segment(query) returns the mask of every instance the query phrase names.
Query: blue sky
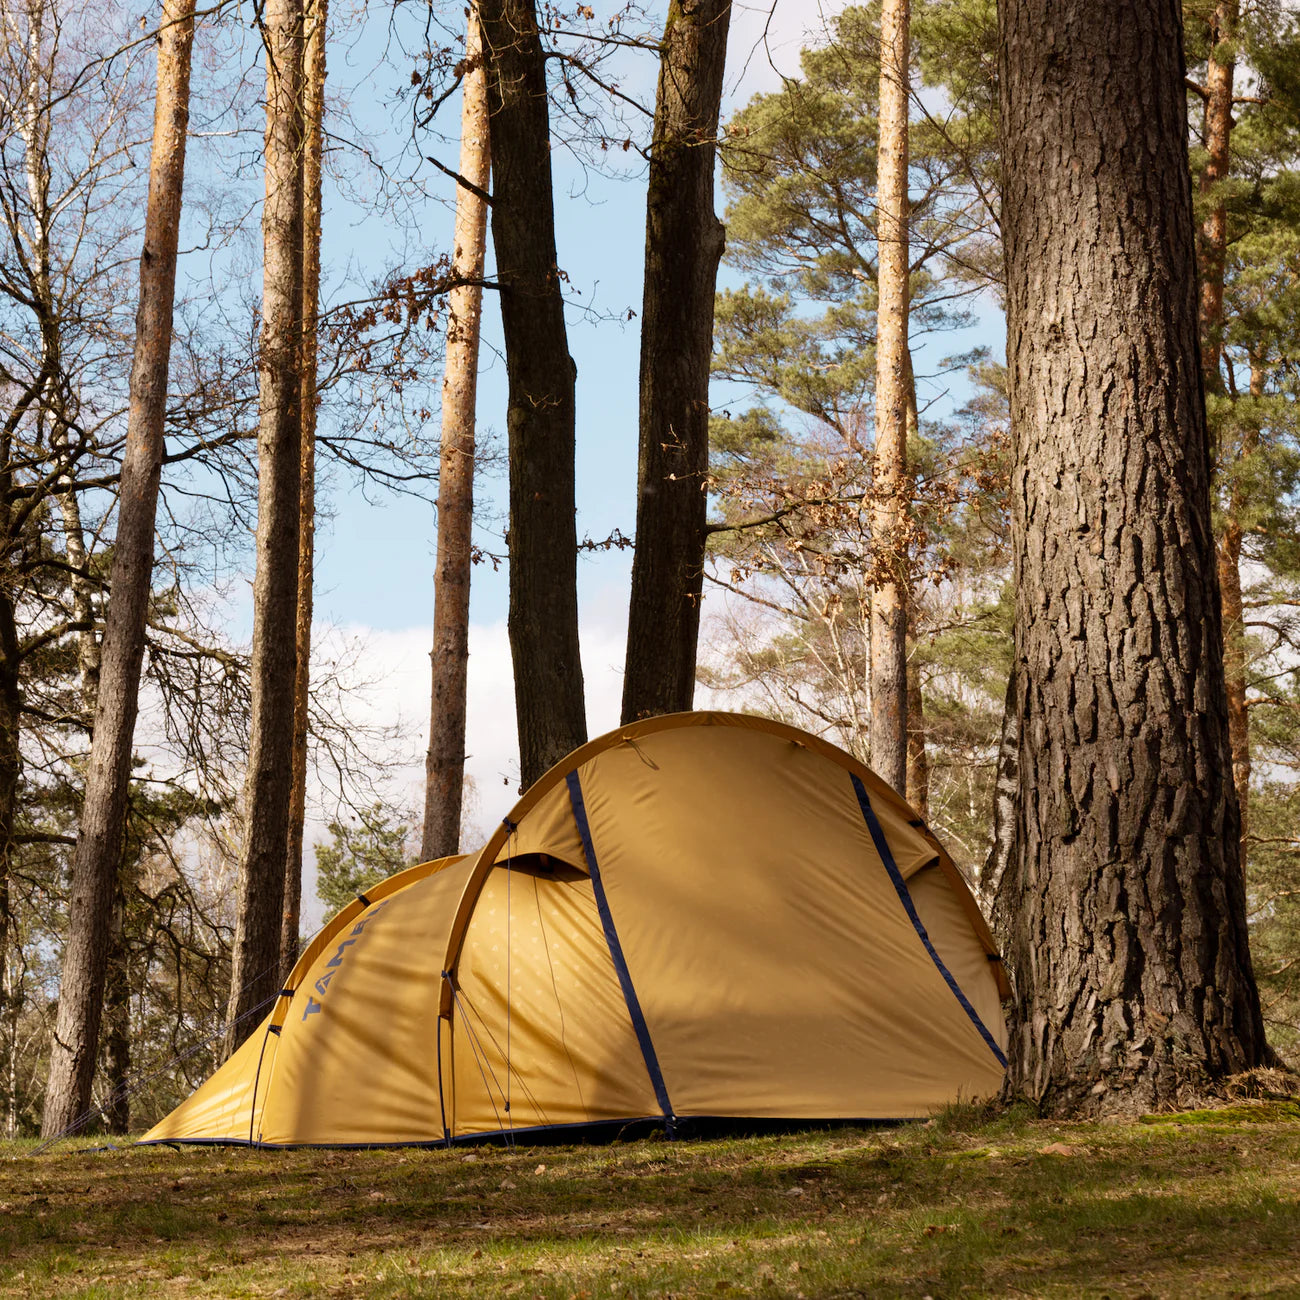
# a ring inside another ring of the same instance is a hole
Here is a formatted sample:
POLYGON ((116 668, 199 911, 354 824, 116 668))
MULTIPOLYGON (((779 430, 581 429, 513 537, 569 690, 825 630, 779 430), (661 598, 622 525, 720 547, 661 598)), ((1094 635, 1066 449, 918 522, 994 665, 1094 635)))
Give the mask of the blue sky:
MULTIPOLYGON (((356 653, 371 684, 359 695, 358 716, 373 724, 400 728, 382 755, 397 768, 386 782, 390 799, 415 811, 421 798, 422 756, 427 737, 428 653, 432 623, 435 517, 429 503, 367 490, 337 471, 331 475, 317 540, 316 638, 322 656, 356 653)), ((570 280, 569 346, 577 365, 577 477, 579 537, 604 538, 616 528, 630 536, 635 524, 637 382, 645 187, 643 169, 602 176, 559 147, 554 157, 558 261, 570 280)), ((468 762, 479 803, 464 848, 509 810, 518 785, 510 662, 506 637, 507 573, 485 564, 475 569, 472 591, 468 762)), ((594 736, 617 725, 631 554, 617 551, 580 559, 580 601, 589 729, 594 736)), ((843 4, 780 0, 770 19, 767 6, 739 6, 733 17, 725 114, 798 69, 798 52, 843 4)), ((332 90, 380 152, 397 148, 392 97, 411 68, 399 58, 375 73, 380 47, 391 38, 376 11, 330 55, 332 90)), ((336 186, 326 191, 325 267, 376 271, 410 258, 411 237, 336 186)), ((488 292, 479 393, 479 440, 503 432, 506 382, 496 304, 488 292)), ((430 170, 424 178, 432 197, 413 211, 423 246, 444 250, 451 237, 453 185, 430 170)), ((479 485, 479 542, 489 549, 502 550, 504 478, 499 472, 479 485)), ((652 102, 655 71, 652 55, 640 54, 622 70, 622 85, 652 102)), ((1000 347, 999 322, 991 318, 974 331, 944 340, 945 353, 984 343, 1000 347)), ((307 833, 319 840, 336 806, 323 785, 307 833)), ((459 103, 450 100, 438 117, 450 137, 459 129, 459 103)), ((448 138, 437 152, 454 165, 457 141, 448 138)))

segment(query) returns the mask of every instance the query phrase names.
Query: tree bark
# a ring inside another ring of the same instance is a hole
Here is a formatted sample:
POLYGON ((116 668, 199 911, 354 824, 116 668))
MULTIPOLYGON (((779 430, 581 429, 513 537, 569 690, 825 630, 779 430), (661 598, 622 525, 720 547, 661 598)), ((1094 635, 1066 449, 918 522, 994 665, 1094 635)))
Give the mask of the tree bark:
POLYGON ((706 538, 710 366, 717 270, 724 244, 724 230, 714 211, 714 178, 717 135, 731 0, 672 0, 663 36, 649 171, 640 366, 638 504, 621 721, 691 709, 693 701, 706 538))
POLYGON ((162 459, 175 279, 189 106, 190 66, 194 27, 194 0, 165 0, 158 50, 157 92, 127 432, 121 477, 119 509, 84 807, 73 858, 68 927, 42 1129, 46 1137, 62 1132, 88 1109, 98 1048, 112 900, 121 858, 130 776, 130 766, 154 555, 154 528, 162 459))
MULTIPOLYGON (((19 671, 20 652, 13 593, 7 580, 0 583, 0 1023, 12 1023, 13 994, 8 973, 13 929, 11 886, 15 853, 14 835, 18 784, 21 769, 20 732, 21 693, 19 671)), ((0 537, 5 548, 4 560, 7 567, 12 546, 11 528, 12 480, 10 439, 6 436, 0 442, 0 537)), ((16 1041, 11 1035, 8 1044, 10 1074, 14 1063, 12 1057, 16 1041)), ((14 1102, 12 1095, 9 1100, 11 1115, 14 1102)))
POLYGON ((1008 943, 1015 985, 1008 1087, 1055 1113, 1121 1112, 1186 1102, 1227 1074, 1260 1064, 1267 1050, 1249 954, 1225 701, 1219 597, 1210 520, 1208 443, 1199 363, 1194 242, 1186 140, 1181 18, 1177 0, 1098 6, 1079 0, 1006 0, 999 10, 1000 83, 1011 412, 1017 447, 1012 497, 1016 585, 1016 691, 1021 731, 1016 844, 1002 887, 1017 903, 1008 943))
POLYGON ((509 634, 513 660, 522 785, 526 787, 587 738, 578 628, 577 543, 575 512, 575 367, 568 352, 560 274, 556 257, 545 60, 533 0, 480 0, 480 16, 487 70, 493 172, 492 230, 500 294, 508 383, 507 427, 510 469, 509 577, 509 634))
MULTIPOLYGON (((476 395, 482 301, 481 283, 463 283, 450 293, 442 410, 430 721, 421 857, 425 861, 459 852, 465 757, 468 646, 474 493, 476 395)), ((490 182, 487 91, 478 11, 470 6, 462 91, 460 174, 484 193, 490 182)), ((461 185, 457 194, 452 273, 467 281, 481 281, 484 272, 487 206, 480 193, 461 185)))
POLYGON ((245 789, 246 832, 238 870, 236 925, 225 1049, 229 1055, 256 1026, 255 1012, 280 988, 280 950, 293 750, 300 503, 303 225, 303 0, 267 0, 264 12, 267 65, 266 189, 263 219, 264 284, 259 385, 260 418, 258 440, 259 492, 254 593, 249 760, 245 789))
POLYGON ((908 749, 906 526, 909 258, 908 222, 909 0, 885 0, 882 6, 877 207, 878 274, 875 446, 872 493, 871 528, 878 575, 871 602, 871 706, 870 763, 878 775, 900 793, 906 790, 908 749))
POLYGON ((303 866, 314 580, 315 459, 316 439, 319 293, 321 264, 323 136, 328 0, 306 0, 303 89, 304 142, 303 147, 302 319, 299 472, 299 521, 295 647, 294 717, 288 842, 280 945, 282 982, 287 980, 298 955, 303 866))
POLYGON ((1220 0, 1210 17, 1204 132, 1207 161, 1200 179, 1200 191, 1212 200, 1199 233, 1200 290, 1199 301, 1200 338, 1206 391, 1218 393, 1225 389, 1221 371, 1227 234, 1227 204, 1220 188, 1230 171, 1235 54, 1239 9, 1238 0, 1220 0))
POLYGON ((991 911, 995 933, 1003 947, 1007 943, 1016 919, 1019 901, 1010 890, 1004 892, 1001 887, 1015 850, 1016 840, 1016 819, 1019 796, 1019 757, 1020 735, 1014 660, 1008 677, 997 759, 994 791, 992 842, 979 878, 979 892, 986 909, 991 911))
MULTIPOLYGON (((1207 393, 1223 395, 1226 388, 1222 372, 1226 258, 1228 238, 1227 207, 1222 186, 1230 174, 1235 70, 1235 45, 1240 14, 1238 0, 1220 0, 1210 16, 1203 141, 1208 155, 1200 180, 1201 193, 1211 202, 1199 231, 1198 254, 1200 279, 1199 316, 1204 381, 1207 393)), ((1235 787, 1239 806, 1243 864, 1249 824, 1249 787, 1251 764, 1245 681, 1246 656, 1240 568, 1243 534, 1241 515, 1245 505, 1242 487, 1234 482, 1228 489, 1221 534, 1218 540, 1218 572, 1223 604, 1224 653, 1230 739, 1235 787)), ((1233 459, 1232 451, 1216 447, 1211 437, 1212 457, 1222 465, 1233 459)), ((1258 367, 1252 366, 1252 394, 1260 385, 1258 367)), ((1253 448, 1244 446, 1236 450, 1243 455, 1253 448)))
MULTIPOLYGON (((1241 574, 1244 533, 1243 518, 1249 506, 1247 487, 1240 476, 1234 476, 1228 488, 1217 552, 1218 574, 1222 596, 1225 679, 1233 776, 1238 805, 1242 865, 1246 865, 1250 816, 1250 785, 1252 766, 1247 696, 1246 626, 1241 574)), ((1246 422, 1238 451, 1240 460, 1248 457, 1258 449, 1259 431, 1252 421, 1246 422)), ((1251 361, 1250 391, 1253 398, 1263 397, 1264 389, 1264 368, 1252 356, 1251 361)))

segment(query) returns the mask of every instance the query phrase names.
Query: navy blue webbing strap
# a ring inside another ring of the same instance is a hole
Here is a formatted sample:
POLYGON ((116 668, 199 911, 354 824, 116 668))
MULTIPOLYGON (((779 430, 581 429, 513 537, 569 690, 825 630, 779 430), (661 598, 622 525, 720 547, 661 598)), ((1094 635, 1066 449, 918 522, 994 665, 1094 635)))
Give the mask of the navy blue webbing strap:
POLYGON ((603 886, 593 844, 578 774, 573 770, 566 778, 576 825, 583 845, 598 910, 607 944, 658 1104, 665 1119, 669 1136, 673 1135, 675 1118, 657 1057, 618 937, 603 886))
POLYGON ((874 844, 908 916, 917 934, 935 965, 969 1018, 1004 1069, 1008 1066, 1005 1054, 992 1036, 944 963, 935 949, 918 914, 905 882, 895 862, 882 828, 875 814, 864 785, 856 774, 850 773, 857 799, 874 844))

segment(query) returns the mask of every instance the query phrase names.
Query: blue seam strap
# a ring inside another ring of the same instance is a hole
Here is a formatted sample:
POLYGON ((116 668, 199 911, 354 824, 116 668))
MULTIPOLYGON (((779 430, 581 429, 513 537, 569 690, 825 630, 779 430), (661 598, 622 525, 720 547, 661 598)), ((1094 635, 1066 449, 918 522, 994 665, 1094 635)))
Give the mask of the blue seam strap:
POLYGON ((969 1018, 1004 1069, 1008 1066, 1005 1055, 963 992, 935 949, 917 912, 906 883, 898 869, 882 829, 873 809, 864 784, 855 773, 850 774, 859 805, 875 846, 914 929, 937 968, 969 1018))
POLYGON ((615 927, 604 889, 594 849, 578 774, 573 770, 565 776, 576 824, 580 836, 605 937, 656 1098, 668 1127, 671 1137, 675 1119, 660 1066, 615 927))

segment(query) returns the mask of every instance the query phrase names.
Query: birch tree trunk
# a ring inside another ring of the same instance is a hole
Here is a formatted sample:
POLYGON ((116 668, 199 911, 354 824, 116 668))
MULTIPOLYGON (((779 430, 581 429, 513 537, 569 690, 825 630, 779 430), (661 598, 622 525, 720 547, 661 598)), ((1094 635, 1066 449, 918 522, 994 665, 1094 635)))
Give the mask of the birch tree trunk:
POLYGON ((509 578, 509 623, 523 787, 532 784, 546 769, 587 739, 578 629, 577 542, 575 511, 575 366, 569 354, 556 249, 545 60, 533 0, 479 0, 487 72, 493 173, 492 232, 497 266, 508 377, 507 425, 510 469, 509 578))
POLYGON ((323 135, 328 0, 305 0, 303 115, 305 120, 303 148, 302 323, 301 360, 299 524, 295 637, 296 652, 289 829, 280 946, 282 983, 287 979, 298 956, 303 867, 314 580, 315 450, 316 441, 319 292, 321 264, 323 135))
POLYGON ((1181 18, 1177 0, 1099 6, 1080 0, 1005 0, 999 9, 1000 83, 1011 412, 1017 447, 1012 496, 1016 586, 1016 687, 1020 728, 1018 813, 1013 858, 1002 881, 1015 986, 1008 1087, 1055 1113, 1126 1112, 1188 1102, 1225 1075, 1260 1064, 1267 1050, 1249 954, 1225 701, 1219 597, 1210 520, 1208 444, 1199 365, 1194 241, 1187 153, 1181 18))
POLYGON ((714 211, 714 177, 717 135, 731 0, 672 0, 663 34, 649 175, 640 364, 638 504, 622 709, 622 722, 692 708, 706 539, 710 367, 717 268, 724 246, 724 230, 714 211))
POLYGON ((111 908, 122 851, 134 731, 154 554, 154 529, 162 457, 176 268, 188 120, 191 53, 194 29, 194 0, 164 0, 158 48, 157 92, 127 433, 120 485, 119 517, 111 574, 84 807, 73 858, 68 927, 42 1129, 47 1137, 63 1131, 88 1109, 97 1054, 110 935, 111 908))
MULTIPOLYGON (((421 854, 424 861, 456 853, 459 849, 464 776, 475 453, 476 392, 482 303, 481 283, 464 283, 449 294, 445 369, 442 396, 437 548, 429 744, 426 759, 426 785, 421 854)), ((470 5, 462 93, 460 174, 481 193, 462 185, 458 188, 454 231, 453 274, 466 281, 482 281, 485 258, 487 203, 483 200, 490 181, 487 92, 478 10, 470 5)))
POLYGON ((231 1054, 256 1025, 255 1013, 280 987, 280 951, 293 753, 293 725, 296 679, 301 437, 301 388, 303 232, 303 0, 267 0, 263 15, 267 46, 267 123, 265 141, 264 284, 259 385, 260 418, 258 440, 259 490, 254 592, 249 763, 244 796, 247 827, 238 870, 236 925, 225 1049, 231 1054))
POLYGON ((908 205, 909 0, 884 0, 881 13, 881 38, 877 207, 878 283, 875 445, 871 518, 872 539, 882 577, 873 588, 871 608, 871 703, 870 764, 879 776, 901 794, 906 790, 908 737, 907 701, 907 587, 905 573, 906 524, 909 264, 908 205))

